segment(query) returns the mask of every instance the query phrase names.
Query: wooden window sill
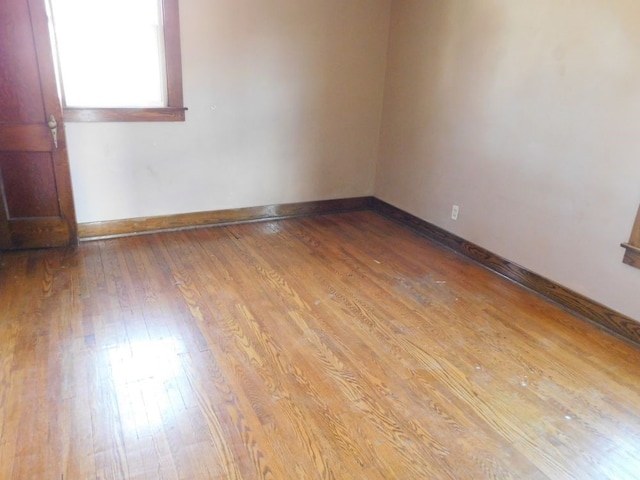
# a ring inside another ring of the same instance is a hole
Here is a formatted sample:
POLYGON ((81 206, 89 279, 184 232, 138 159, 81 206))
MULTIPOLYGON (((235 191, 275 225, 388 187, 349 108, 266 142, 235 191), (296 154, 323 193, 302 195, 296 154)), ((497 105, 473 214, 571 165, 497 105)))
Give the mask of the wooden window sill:
POLYGON ((637 268, 640 268, 640 247, 628 243, 624 243, 620 245, 626 250, 623 260, 624 263, 637 268))
POLYGON ((180 107, 164 107, 160 108, 65 108, 63 112, 63 117, 65 122, 176 122, 185 121, 185 112, 188 108, 180 107))

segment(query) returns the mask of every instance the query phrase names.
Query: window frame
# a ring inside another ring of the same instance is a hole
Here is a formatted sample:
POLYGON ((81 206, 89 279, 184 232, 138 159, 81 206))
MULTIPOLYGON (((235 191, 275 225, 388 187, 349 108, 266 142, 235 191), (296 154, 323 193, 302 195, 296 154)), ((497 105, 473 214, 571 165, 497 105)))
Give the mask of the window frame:
POLYGON ((163 33, 164 41, 167 106, 163 107, 113 108, 67 107, 65 101, 64 86, 61 79, 61 98, 63 110, 63 121, 68 122, 162 122, 185 121, 185 113, 187 109, 184 105, 183 95, 179 11, 179 0, 162 0, 163 33))
POLYGON ((623 260, 624 263, 637 268, 640 268, 640 209, 639 207, 636 217, 629 241, 620 245, 625 249, 625 254, 623 260))

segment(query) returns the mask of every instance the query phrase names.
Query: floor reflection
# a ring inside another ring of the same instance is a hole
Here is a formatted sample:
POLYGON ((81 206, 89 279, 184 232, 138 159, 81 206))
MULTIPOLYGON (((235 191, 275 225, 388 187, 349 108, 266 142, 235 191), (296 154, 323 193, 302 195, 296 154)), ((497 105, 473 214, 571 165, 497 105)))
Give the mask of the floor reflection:
POLYGON ((182 374, 182 366, 179 354, 183 349, 182 342, 174 337, 165 339, 137 341, 123 346, 108 349, 108 355, 111 375, 119 410, 122 429, 126 435, 135 432, 138 437, 150 434, 172 419, 174 412, 182 409, 175 405, 176 397, 173 393, 175 379, 182 374))

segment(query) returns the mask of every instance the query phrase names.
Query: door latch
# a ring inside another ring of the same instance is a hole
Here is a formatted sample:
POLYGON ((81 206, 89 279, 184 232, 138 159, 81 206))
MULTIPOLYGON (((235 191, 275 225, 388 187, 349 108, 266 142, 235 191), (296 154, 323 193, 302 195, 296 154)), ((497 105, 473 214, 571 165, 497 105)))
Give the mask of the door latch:
POLYGON ((52 135, 55 148, 58 148, 58 124, 54 115, 50 115, 47 124, 50 130, 52 135))

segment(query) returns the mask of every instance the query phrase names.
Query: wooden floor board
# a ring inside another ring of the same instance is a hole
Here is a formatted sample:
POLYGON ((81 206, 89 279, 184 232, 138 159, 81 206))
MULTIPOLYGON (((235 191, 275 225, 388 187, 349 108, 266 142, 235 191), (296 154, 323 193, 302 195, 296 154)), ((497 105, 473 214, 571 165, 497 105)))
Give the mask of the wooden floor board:
POLYGON ((88 242, 75 249, 6 253, 0 255, 0 478, 285 479, 493 478, 500 479, 640 478, 640 350, 584 322, 526 290, 370 211, 339 214, 88 242))

